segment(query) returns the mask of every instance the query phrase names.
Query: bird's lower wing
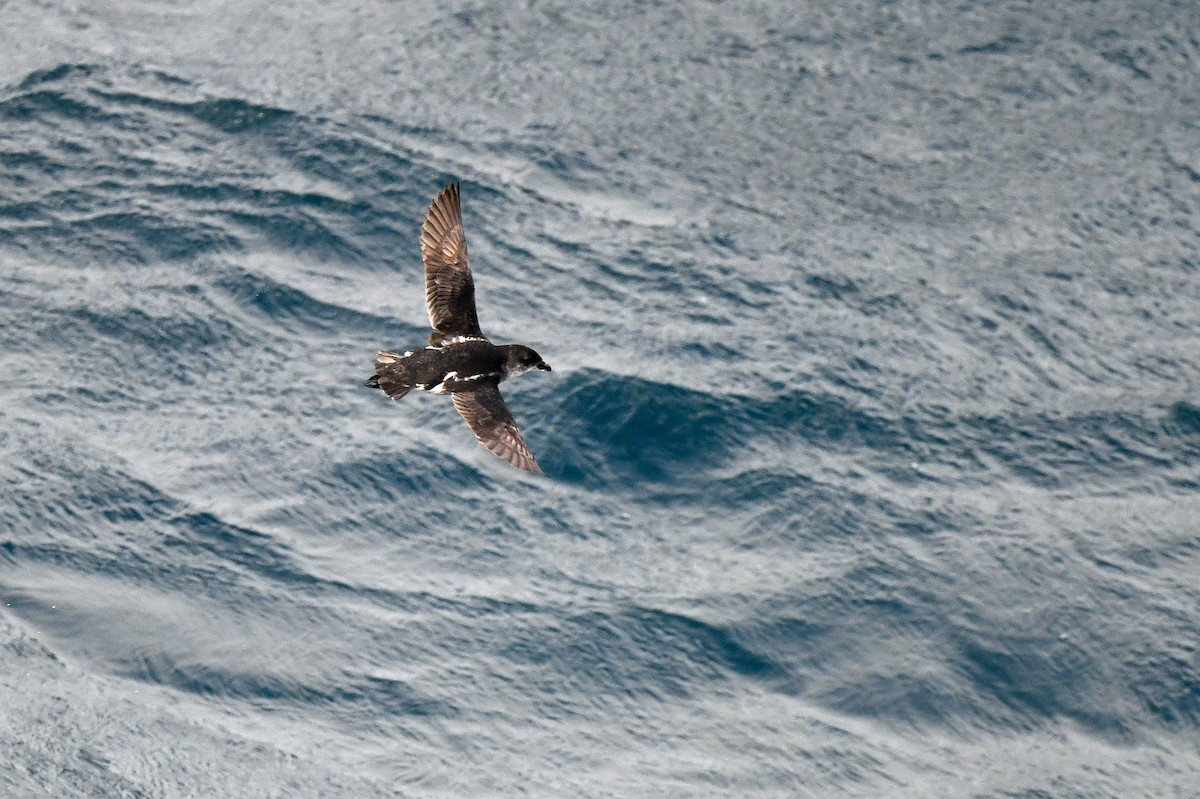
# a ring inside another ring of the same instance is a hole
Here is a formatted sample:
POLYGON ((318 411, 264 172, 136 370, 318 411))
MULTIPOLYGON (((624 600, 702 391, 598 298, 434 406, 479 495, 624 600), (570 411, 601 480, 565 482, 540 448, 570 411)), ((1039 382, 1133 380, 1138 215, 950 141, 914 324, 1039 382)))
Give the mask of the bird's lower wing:
POLYGON ((490 385, 471 392, 455 392, 452 396, 457 410, 471 428, 479 442, 487 449, 518 468, 536 474, 544 474, 524 440, 496 385, 490 385))

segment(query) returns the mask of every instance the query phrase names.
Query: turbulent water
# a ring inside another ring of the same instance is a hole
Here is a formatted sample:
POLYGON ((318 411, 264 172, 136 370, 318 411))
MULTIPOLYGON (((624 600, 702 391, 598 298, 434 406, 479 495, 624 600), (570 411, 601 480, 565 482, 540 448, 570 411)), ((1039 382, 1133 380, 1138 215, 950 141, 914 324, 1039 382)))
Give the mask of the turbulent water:
POLYGON ((0 4, 0 742, 0 797, 513 797, 1196 797, 1200 790, 1200 24, 1194 2, 517 4, 263 2, 174 4, 14 2, 0 4), (479 447, 447 398, 414 394, 397 403, 362 386, 377 349, 419 347, 428 336, 417 235, 429 200, 459 178, 484 332, 534 347, 554 368, 505 383, 505 396, 548 477, 524 475, 479 447))

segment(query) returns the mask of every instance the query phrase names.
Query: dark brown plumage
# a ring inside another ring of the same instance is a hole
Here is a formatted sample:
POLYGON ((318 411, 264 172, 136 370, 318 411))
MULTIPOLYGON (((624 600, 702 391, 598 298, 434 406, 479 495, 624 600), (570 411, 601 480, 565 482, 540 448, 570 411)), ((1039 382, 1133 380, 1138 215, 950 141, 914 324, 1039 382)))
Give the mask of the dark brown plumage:
POLYGON ((444 189, 431 204, 423 224, 420 241, 426 276, 426 300, 431 326, 445 337, 464 336, 482 336, 476 313, 474 287, 461 215, 459 183, 454 183, 444 189))

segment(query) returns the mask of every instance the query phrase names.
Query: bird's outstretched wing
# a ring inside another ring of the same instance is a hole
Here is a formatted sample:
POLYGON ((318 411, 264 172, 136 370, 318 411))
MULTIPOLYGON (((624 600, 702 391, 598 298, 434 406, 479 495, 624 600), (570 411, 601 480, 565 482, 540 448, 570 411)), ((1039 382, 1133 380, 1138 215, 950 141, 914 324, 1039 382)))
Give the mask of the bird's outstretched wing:
POLYGON ((431 326, 443 335, 439 339, 461 336, 482 336, 476 313, 474 284, 469 264, 466 240, 461 217, 459 182, 448 185, 433 201, 423 223, 420 241, 426 276, 426 300, 431 326))
POLYGON ((471 428, 479 442, 487 449, 518 468, 536 474, 544 474, 524 440, 496 385, 489 385, 472 392, 454 392, 452 396, 457 410, 471 428))

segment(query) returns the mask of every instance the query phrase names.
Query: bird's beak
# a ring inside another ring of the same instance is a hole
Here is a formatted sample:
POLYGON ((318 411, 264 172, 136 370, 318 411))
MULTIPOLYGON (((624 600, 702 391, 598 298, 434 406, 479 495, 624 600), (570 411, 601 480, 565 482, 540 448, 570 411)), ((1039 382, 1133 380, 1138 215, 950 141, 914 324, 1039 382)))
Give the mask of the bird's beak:
POLYGON ((550 366, 544 362, 539 362, 536 367, 538 369, 550 372, 552 370, 550 366))

